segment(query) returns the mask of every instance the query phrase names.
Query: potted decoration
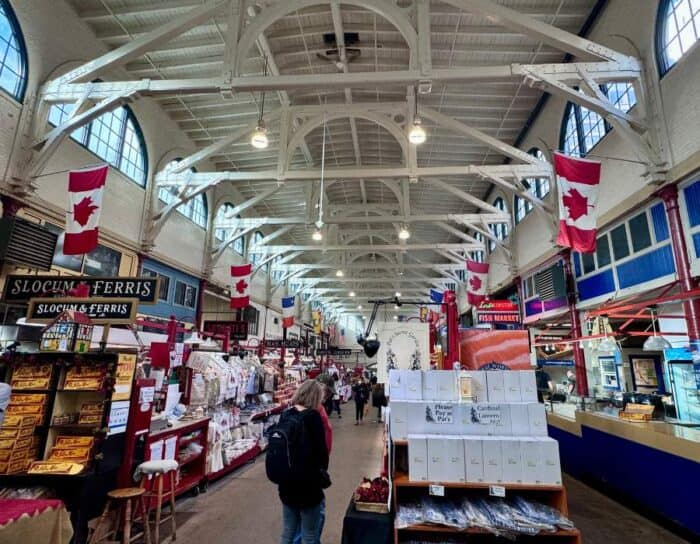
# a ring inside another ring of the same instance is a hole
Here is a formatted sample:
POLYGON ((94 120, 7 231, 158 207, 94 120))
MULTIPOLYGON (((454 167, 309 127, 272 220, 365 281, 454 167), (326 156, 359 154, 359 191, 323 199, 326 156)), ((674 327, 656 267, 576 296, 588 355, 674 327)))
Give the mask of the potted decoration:
POLYGON ((360 511, 379 513, 389 513, 389 482, 387 478, 383 477, 378 477, 371 480, 365 477, 355 491, 354 495, 355 509, 360 511))
POLYGON ((89 351, 94 326, 88 316, 83 313, 71 310, 64 310, 43 331, 40 342, 40 350, 51 352, 72 352, 83 353, 89 351))

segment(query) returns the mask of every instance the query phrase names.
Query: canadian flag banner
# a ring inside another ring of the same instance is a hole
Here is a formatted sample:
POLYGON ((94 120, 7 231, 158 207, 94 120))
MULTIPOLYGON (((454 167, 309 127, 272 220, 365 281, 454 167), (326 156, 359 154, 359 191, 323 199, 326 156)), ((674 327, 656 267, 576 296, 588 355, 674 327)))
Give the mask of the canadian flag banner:
POLYGON ((282 298, 282 308, 283 312, 282 327, 284 328, 288 328, 294 325, 295 319, 295 303, 296 297, 294 296, 282 298))
POLYGON ((231 293, 230 308, 234 309, 245 308, 250 304, 249 292, 252 269, 252 265, 249 263, 245 265, 235 266, 231 266, 231 293))
POLYGON ((488 278, 489 264, 467 260, 466 265, 468 274, 467 283, 467 298, 469 304, 476 306, 486 298, 486 291, 488 283, 488 278))
POLYGON ((99 230, 98 226, 102 205, 103 192, 109 166, 105 165, 100 167, 69 172, 68 193, 69 199, 66 217, 66 230, 63 251, 64 255, 76 255, 88 253, 96 248, 98 244, 99 230))
POLYGON ((595 253, 597 232, 596 225, 601 165, 600 162, 574 158, 558 153, 554 153, 554 168, 557 179, 559 199, 559 230, 557 238, 557 244, 584 253, 595 253))

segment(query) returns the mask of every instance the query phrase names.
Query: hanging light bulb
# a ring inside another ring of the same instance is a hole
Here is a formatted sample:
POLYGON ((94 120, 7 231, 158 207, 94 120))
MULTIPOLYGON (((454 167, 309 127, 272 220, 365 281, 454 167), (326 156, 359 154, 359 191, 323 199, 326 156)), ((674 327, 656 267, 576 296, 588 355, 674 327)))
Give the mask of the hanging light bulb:
POLYGON ((362 305, 358 305, 358 310, 362 310, 363 308, 363 306, 362 305))
POLYGON ((313 233, 312 235, 312 239, 315 241, 322 241, 323 237, 322 233, 320 229, 316 229, 313 233))
POLYGON ((396 315, 393 316, 394 320, 398 320, 398 316, 396 315))
POLYGON ((650 308, 651 319, 652 321, 653 335, 646 339, 643 345, 643 351, 661 351, 672 348, 672 346, 669 341, 662 336, 658 335, 656 329, 655 325, 655 321, 654 308, 650 308))
MULTIPOLYGON (((269 143, 267 132, 263 119, 265 99, 265 93, 261 91, 261 104, 257 126, 251 137, 251 145, 257 149, 264 149, 268 147, 269 143)), ((264 65, 263 76, 267 75, 268 60, 266 55, 264 65)))
POLYGON ((409 142, 415 145, 419 145, 425 142, 427 137, 426 132, 422 126, 421 120, 418 114, 418 93, 416 88, 414 91, 414 112, 413 123, 408 136, 409 142))
POLYGON ((344 274, 343 270, 339 269, 335 272, 336 277, 343 277, 344 275, 344 274))
POLYGON ((251 144, 254 148, 259 149, 263 149, 268 147, 269 141, 267 135, 267 130, 262 120, 258 125, 251 138, 251 144))
POLYGON ((395 293, 395 297, 398 297, 396 298, 403 296, 400 294, 402 293, 398 291, 395 293))
POLYGON ((407 240, 410 238, 411 234, 409 230, 408 230, 406 226, 403 226, 400 230, 398 234, 399 239, 402 240, 407 240))
POLYGON ((415 145, 419 145, 425 142, 427 138, 426 132, 422 126, 420 118, 416 117, 409 133, 409 142, 415 145))
POLYGON ((351 297, 355 297, 356 295, 357 294, 353 291, 350 291, 349 296, 351 297))

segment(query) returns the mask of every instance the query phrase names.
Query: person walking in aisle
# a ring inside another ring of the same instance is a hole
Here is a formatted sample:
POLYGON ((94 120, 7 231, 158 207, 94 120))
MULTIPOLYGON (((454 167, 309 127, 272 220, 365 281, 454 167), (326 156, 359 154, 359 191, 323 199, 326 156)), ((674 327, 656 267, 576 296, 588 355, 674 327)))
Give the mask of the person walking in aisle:
POLYGON ((377 382, 376 376, 373 376, 370 381, 372 388, 371 392, 372 394, 372 406, 377 408, 377 417, 376 422, 381 424, 382 420, 382 408, 387 405, 387 400, 385 394, 384 385, 377 382))
POLYGON ((341 401, 339 392, 340 386, 339 378, 338 374, 333 375, 334 385, 334 392, 332 398, 332 410, 337 411, 338 419, 342 418, 341 411, 341 401))
POLYGON ((356 410, 356 420, 355 425, 359 425, 363 421, 365 408, 369 395, 369 388, 364 379, 359 377, 352 389, 356 410))
POLYGON ((297 390, 292 400, 292 407, 283 413, 271 436, 266 465, 268 476, 272 481, 278 483, 279 496, 283 506, 283 528, 279 544, 293 544, 296 533, 301 530, 302 544, 320 544, 320 532, 325 499, 323 490, 331 485, 327 470, 329 458, 323 421, 320 412, 324 392, 321 384, 314 380, 307 380, 297 390), (280 459, 279 455, 288 456, 285 460, 280 459))

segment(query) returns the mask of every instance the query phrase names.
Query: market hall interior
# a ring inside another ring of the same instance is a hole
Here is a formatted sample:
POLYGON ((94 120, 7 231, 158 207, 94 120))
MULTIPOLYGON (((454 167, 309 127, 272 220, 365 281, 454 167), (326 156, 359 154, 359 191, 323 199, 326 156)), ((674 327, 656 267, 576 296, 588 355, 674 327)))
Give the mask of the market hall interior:
POLYGON ((695 542, 700 536, 694 498, 700 475, 700 119, 700 0, 0 0, 0 542, 87 542, 192 540, 325 543, 550 542, 695 542))

